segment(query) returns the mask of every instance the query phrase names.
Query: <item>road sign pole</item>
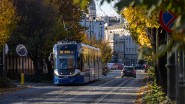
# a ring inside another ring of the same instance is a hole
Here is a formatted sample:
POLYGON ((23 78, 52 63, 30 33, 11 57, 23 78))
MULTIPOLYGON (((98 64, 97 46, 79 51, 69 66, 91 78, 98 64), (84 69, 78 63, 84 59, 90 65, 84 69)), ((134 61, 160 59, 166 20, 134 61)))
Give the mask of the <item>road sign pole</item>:
POLYGON ((3 79, 5 79, 5 46, 3 44, 3 79))
POLYGON ((22 67, 21 80, 20 84, 23 85, 25 80, 24 79, 24 68, 25 70, 24 63, 24 56, 27 56, 27 52, 28 53, 26 48, 23 44, 19 44, 18 46, 17 44, 16 50, 17 54, 22 57, 22 67))
MULTIPOLYGON (((174 101, 176 98, 176 71, 175 60, 175 56, 174 52, 171 56, 168 50, 167 55, 167 62, 166 66, 167 70, 167 95, 170 99, 174 101)), ((167 33, 167 41, 168 45, 170 40, 171 42, 171 39, 169 35, 169 33, 167 33)))
POLYGON ((24 58, 22 56, 22 67, 21 80, 21 85, 24 85, 24 58))

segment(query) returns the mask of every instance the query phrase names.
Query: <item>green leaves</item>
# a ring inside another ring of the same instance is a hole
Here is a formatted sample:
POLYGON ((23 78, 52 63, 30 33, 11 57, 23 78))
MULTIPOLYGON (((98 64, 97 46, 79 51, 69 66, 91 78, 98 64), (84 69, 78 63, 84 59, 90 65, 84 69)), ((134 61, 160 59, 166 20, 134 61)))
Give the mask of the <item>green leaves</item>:
POLYGON ((154 84, 149 84, 147 85, 148 89, 148 91, 145 95, 143 101, 144 99, 143 103, 148 104, 158 104, 164 101, 165 99, 166 101, 165 96, 164 92, 163 92, 161 87, 159 85, 158 87, 155 80, 153 83, 154 84))
POLYGON ((85 1, 79 0, 80 1, 76 0, 75 0, 73 4, 73 0, 62 0, 64 1, 58 0, 52 0, 53 4, 57 6, 58 8, 58 12, 60 16, 60 23, 61 21, 64 28, 66 30, 61 32, 61 34, 64 36, 62 37, 67 39, 74 40, 78 40, 82 41, 83 39, 83 34, 80 33, 85 30, 80 24, 79 22, 81 21, 83 12, 78 3, 82 3, 87 1, 83 0, 85 1), (70 6, 70 10, 69 8, 70 6))
POLYGON ((89 3, 90 2, 92 1, 90 0, 73 0, 75 4, 80 4, 80 7, 83 9, 85 9, 89 3))

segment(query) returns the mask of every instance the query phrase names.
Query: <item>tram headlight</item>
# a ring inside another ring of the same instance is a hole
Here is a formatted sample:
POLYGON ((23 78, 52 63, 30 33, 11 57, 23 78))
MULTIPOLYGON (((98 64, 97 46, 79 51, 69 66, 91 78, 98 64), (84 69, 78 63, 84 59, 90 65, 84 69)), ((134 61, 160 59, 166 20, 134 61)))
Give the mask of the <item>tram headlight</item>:
POLYGON ((59 76, 58 70, 56 69, 55 68, 54 73, 55 75, 59 76))

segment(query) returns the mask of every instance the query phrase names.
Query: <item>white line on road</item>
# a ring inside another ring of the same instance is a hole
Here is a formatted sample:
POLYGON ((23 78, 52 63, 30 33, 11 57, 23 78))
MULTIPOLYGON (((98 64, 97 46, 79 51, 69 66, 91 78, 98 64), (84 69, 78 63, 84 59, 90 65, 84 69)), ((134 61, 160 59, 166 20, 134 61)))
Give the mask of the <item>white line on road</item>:
POLYGON ((91 104, 97 104, 101 101, 106 97, 112 93, 126 83, 132 79, 129 79, 120 84, 114 89, 107 94, 102 96, 93 103, 91 104))
MULTIPOLYGON (((72 97, 65 100, 63 103, 65 103, 72 100, 72 99, 76 97, 84 94, 90 91, 92 90, 90 90, 88 91, 86 91, 72 97)), ((95 87, 94 88, 93 90, 99 89, 100 87, 105 85, 109 83, 115 81, 113 80, 117 80, 118 79, 115 79, 111 80, 105 83, 95 87)), ((85 86, 88 87, 90 86, 85 86)))

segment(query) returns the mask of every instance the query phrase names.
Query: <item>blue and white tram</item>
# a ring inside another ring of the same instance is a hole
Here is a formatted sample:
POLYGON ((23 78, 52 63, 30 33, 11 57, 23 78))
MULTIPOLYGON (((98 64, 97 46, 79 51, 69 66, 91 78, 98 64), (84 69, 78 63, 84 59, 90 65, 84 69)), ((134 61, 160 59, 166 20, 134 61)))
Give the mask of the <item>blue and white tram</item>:
POLYGON ((101 53, 100 49, 94 47, 86 44, 78 43, 64 43, 60 42, 56 44, 55 43, 53 50, 54 74, 54 84, 60 85, 73 84, 82 84, 90 82, 101 78, 102 76, 102 70, 101 53))

